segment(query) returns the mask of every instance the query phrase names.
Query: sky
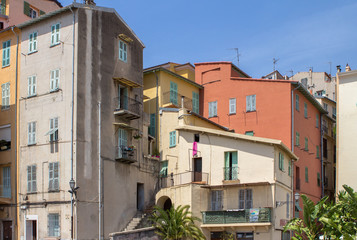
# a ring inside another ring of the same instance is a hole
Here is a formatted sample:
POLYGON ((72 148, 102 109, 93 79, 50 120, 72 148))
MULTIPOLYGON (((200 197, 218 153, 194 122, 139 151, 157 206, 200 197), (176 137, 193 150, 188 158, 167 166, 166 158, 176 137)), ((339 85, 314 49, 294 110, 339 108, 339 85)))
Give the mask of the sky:
MULTIPOLYGON (((347 62, 353 70, 357 70, 357 0, 351 0, 247 0, 182 0, 178 1, 162 0, 95 0, 97 6, 111 7, 115 9, 145 44, 144 55, 144 68, 168 62, 184 63, 188 62, 192 63, 216 61, 231 61, 252 77, 258 78, 273 71, 273 58, 277 59, 276 68, 281 74, 290 76, 294 73, 308 71, 311 67, 314 72, 324 72, 336 74, 336 66, 341 64, 343 72, 347 62), (239 51, 239 65, 236 49, 239 51)), ((73 0, 59 0, 64 6, 71 4, 73 0)))

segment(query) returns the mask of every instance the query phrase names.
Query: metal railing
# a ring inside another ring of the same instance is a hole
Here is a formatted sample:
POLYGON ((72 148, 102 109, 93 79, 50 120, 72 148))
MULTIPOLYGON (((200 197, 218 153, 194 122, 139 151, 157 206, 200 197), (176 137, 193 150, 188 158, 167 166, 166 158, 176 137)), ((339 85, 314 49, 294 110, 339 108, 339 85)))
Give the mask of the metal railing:
POLYGON ((118 160, 124 162, 132 163, 136 161, 137 161, 136 154, 136 150, 133 146, 129 146, 119 145, 116 149, 116 160, 118 160))
POLYGON ((0 185, 0 197, 3 198, 11 198, 11 186, 8 186, 0 185))
POLYGON ((209 174, 207 173, 190 171, 188 172, 184 172, 184 173, 168 175, 160 178, 160 186, 161 188, 165 188, 180 185, 191 183, 209 184, 208 183, 208 178, 209 174))
POLYGON ((250 209, 233 210, 219 211, 208 211, 202 212, 202 218, 203 224, 219 224, 242 223, 258 223, 271 222, 271 208, 254 208, 250 209))
POLYGON ((238 167, 226 167, 222 170, 224 170, 224 180, 237 180, 238 178, 238 167))
POLYGON ((163 93, 163 105, 171 103, 177 107, 181 107, 182 103, 182 97, 184 97, 184 103, 183 101, 184 108, 192 110, 193 108, 192 99, 189 98, 177 93, 172 91, 168 91, 168 92, 163 93))
POLYGON ((136 100, 125 96, 120 96, 122 97, 116 97, 114 100, 116 104, 116 108, 113 110, 116 112, 122 110, 126 110, 138 115, 140 115, 140 107, 141 103, 140 102, 136 100))

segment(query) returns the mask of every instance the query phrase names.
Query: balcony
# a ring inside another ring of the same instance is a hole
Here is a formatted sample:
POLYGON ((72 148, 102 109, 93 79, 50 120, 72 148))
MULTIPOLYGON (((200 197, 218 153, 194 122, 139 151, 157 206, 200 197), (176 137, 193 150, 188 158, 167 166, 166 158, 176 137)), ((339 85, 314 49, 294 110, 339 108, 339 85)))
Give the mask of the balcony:
POLYGON ((114 99, 114 103, 115 102, 117 107, 114 110, 114 114, 123 118, 127 120, 132 120, 140 118, 140 107, 141 103, 138 101, 125 96, 121 96, 123 97, 118 97, 114 99))
POLYGON ((253 209, 232 210, 220 211, 208 211, 202 212, 202 220, 203 224, 224 224, 247 223, 271 223, 271 208, 255 208, 253 209))
POLYGON ((208 184, 208 178, 209 174, 207 173, 190 171, 178 174, 165 176, 161 178, 160 185, 161 188, 166 188, 170 187, 175 186, 192 183, 203 184, 208 184))
POLYGON ((125 146, 121 145, 117 147, 116 152, 116 156, 115 158, 117 161, 129 164, 133 163, 137 161, 136 154, 136 149, 132 146, 125 146))
POLYGON ((11 149, 11 141, 1 140, 0 141, 0 151, 5 151, 11 149))
POLYGON ((224 170, 224 180, 238 180, 238 167, 226 167, 222 170, 224 170))
POLYGON ((183 107, 187 109, 193 110, 193 108, 192 99, 185 97, 182 95, 175 92, 169 91, 164 93, 163 94, 163 103, 164 107, 177 107, 177 108, 182 106, 182 97, 184 97, 183 107))

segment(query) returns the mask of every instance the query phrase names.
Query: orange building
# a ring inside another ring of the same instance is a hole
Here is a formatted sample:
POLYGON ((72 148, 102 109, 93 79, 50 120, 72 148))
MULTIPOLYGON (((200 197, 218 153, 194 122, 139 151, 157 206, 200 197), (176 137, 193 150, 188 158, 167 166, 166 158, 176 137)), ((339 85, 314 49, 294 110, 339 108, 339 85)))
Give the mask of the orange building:
MULTIPOLYGON (((282 140, 299 158, 294 167, 294 191, 307 195, 316 202, 322 197, 321 164, 321 156, 320 152, 321 140, 321 114, 327 113, 316 100, 299 82, 286 80, 258 79, 252 78, 230 62, 195 63, 195 81, 204 87, 200 96, 201 115, 219 124, 228 127, 238 133, 282 140)), ((281 166, 281 171, 290 171, 293 166, 281 166)))

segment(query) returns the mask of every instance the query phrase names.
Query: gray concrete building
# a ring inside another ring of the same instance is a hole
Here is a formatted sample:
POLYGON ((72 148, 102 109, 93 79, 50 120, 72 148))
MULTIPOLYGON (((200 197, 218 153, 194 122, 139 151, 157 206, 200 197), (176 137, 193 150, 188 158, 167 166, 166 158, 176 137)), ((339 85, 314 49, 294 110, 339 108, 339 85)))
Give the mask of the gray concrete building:
POLYGON ((109 233, 121 231, 136 214, 153 205, 157 188, 158 162, 155 158, 147 156, 149 119, 143 112, 143 44, 140 40, 114 9, 74 3, 69 6, 19 25, 22 32, 21 46, 19 102, 19 182, 18 186, 19 206, 19 235, 23 240, 46 239, 97 239, 108 238, 109 233))

